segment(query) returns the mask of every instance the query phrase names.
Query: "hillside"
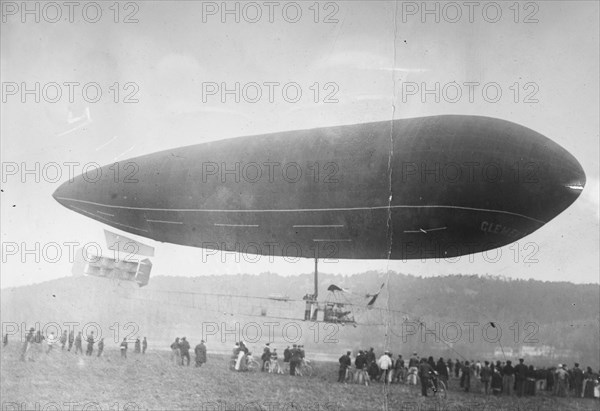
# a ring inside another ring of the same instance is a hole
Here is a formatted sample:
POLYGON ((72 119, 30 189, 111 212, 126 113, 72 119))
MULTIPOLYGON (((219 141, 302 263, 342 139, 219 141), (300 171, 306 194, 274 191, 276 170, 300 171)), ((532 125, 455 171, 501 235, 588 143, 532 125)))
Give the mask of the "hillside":
MULTIPOLYGON (((41 327, 55 322, 66 330, 65 323, 76 322, 82 325, 96 323, 103 334, 116 342, 124 337, 145 336, 154 344, 167 347, 174 336, 186 335, 195 342, 217 328, 218 332, 209 339, 211 350, 227 351, 235 339, 252 340, 257 348, 269 339, 269 322, 277 322, 275 340, 278 346, 295 342, 281 331, 291 322, 303 334, 299 340, 311 351, 332 355, 349 348, 356 349, 371 346, 381 350, 387 341, 393 352, 408 354, 413 350, 444 356, 471 358, 502 352, 517 355, 525 350, 539 363, 576 360, 598 368, 599 342, 600 298, 598 285, 512 280, 489 277, 455 275, 446 277, 424 278, 395 273, 388 276, 375 271, 348 276, 320 274, 320 299, 330 298, 327 288, 331 283, 348 290, 348 299, 364 306, 368 300, 364 295, 376 292, 382 283, 387 282, 372 311, 356 310, 355 317, 362 322, 358 327, 322 324, 316 328, 309 322, 303 322, 304 306, 303 301, 287 302, 229 297, 208 297, 193 293, 259 297, 277 295, 299 300, 313 289, 313 274, 285 277, 276 274, 186 277, 153 277, 148 286, 140 289, 132 284, 91 277, 70 277, 28 286, 1 290, 3 332, 12 332, 12 322, 21 330, 39 323, 41 327), (387 333, 385 325, 389 320, 391 327, 387 333)), ((92 325, 84 333, 94 329, 92 325)))

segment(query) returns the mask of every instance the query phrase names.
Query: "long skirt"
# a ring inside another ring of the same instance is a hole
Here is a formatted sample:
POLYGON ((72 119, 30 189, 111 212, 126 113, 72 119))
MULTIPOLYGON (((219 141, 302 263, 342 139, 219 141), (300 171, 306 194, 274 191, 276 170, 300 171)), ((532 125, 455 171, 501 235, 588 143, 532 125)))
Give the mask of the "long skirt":
POLYGON ((583 395, 584 398, 594 398, 594 389, 595 383, 594 385, 594 380, 590 379, 586 379, 584 382, 583 395))

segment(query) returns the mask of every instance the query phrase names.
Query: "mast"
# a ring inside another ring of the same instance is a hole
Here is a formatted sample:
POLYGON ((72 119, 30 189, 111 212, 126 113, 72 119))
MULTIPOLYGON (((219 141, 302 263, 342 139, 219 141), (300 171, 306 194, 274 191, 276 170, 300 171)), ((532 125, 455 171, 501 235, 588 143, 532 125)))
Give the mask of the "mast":
POLYGON ((314 300, 317 300, 318 294, 318 258, 315 257, 315 261, 314 278, 314 300))

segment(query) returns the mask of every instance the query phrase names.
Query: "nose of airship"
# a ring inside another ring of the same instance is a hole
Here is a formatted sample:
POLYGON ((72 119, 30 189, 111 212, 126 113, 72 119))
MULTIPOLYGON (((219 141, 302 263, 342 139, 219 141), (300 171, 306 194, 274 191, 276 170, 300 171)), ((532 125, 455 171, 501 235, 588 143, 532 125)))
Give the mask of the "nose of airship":
POLYGON ((580 195, 584 188, 586 183, 586 176, 582 166, 572 155, 571 158, 567 160, 569 170, 566 174, 565 182, 564 187, 572 193, 574 197, 573 201, 580 195))
POLYGON ((116 167, 121 165, 116 163, 99 168, 91 169, 65 182, 56 189, 52 195, 57 202, 69 209, 85 216, 113 226, 119 228, 131 230, 136 233, 147 233, 147 223, 142 212, 139 211, 139 205, 144 203, 144 200, 139 201, 139 192, 145 191, 137 187, 142 178, 133 177, 129 174, 121 173, 122 169, 118 173, 116 167))
MULTIPOLYGON (((52 195, 54 199, 62 205, 68 208, 79 212, 78 203, 84 204, 86 202, 96 200, 90 194, 92 190, 90 190, 91 180, 87 181, 80 175, 63 183, 56 189, 52 195)), ((97 186, 100 184, 94 184, 97 186)))
POLYGON ((547 141, 544 148, 529 170, 523 170, 526 172, 521 176, 524 186, 528 185, 529 180, 537 184, 542 195, 538 200, 544 203, 547 215, 543 217, 546 222, 550 220, 570 206, 582 193, 586 183, 586 176, 582 166, 572 154, 559 145, 551 141, 547 141))
POLYGON ((53 192, 52 197, 58 202, 62 205, 65 206, 65 200, 64 200, 67 196, 71 196, 70 189, 69 191, 70 186, 69 185, 70 183, 68 181, 63 183, 53 192))

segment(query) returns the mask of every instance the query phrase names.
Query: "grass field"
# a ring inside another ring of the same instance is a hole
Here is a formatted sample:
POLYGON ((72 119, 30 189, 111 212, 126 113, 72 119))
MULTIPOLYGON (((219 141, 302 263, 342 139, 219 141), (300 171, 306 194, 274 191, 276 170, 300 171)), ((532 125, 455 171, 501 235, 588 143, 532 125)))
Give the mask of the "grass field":
POLYGON ((376 382, 369 387, 336 383, 338 366, 333 362, 313 362, 316 373, 311 377, 295 377, 257 372, 239 373, 227 370, 228 356, 209 354, 207 363, 200 368, 190 367, 177 366, 171 363, 168 352, 149 352, 144 355, 129 353, 127 359, 121 359, 118 351, 107 351, 103 358, 80 356, 58 350, 47 355, 40 352, 35 362, 19 362, 20 347, 16 343, 2 348, 1 379, 1 392, 2 410, 134 410, 138 409, 195 410, 266 410, 270 411, 289 410, 494 410, 599 410, 600 402, 586 399, 556 398, 542 394, 535 397, 523 398, 492 397, 477 393, 459 392, 457 380, 451 380, 447 399, 442 401, 429 397, 420 397, 420 388, 401 385, 385 386, 376 382))

